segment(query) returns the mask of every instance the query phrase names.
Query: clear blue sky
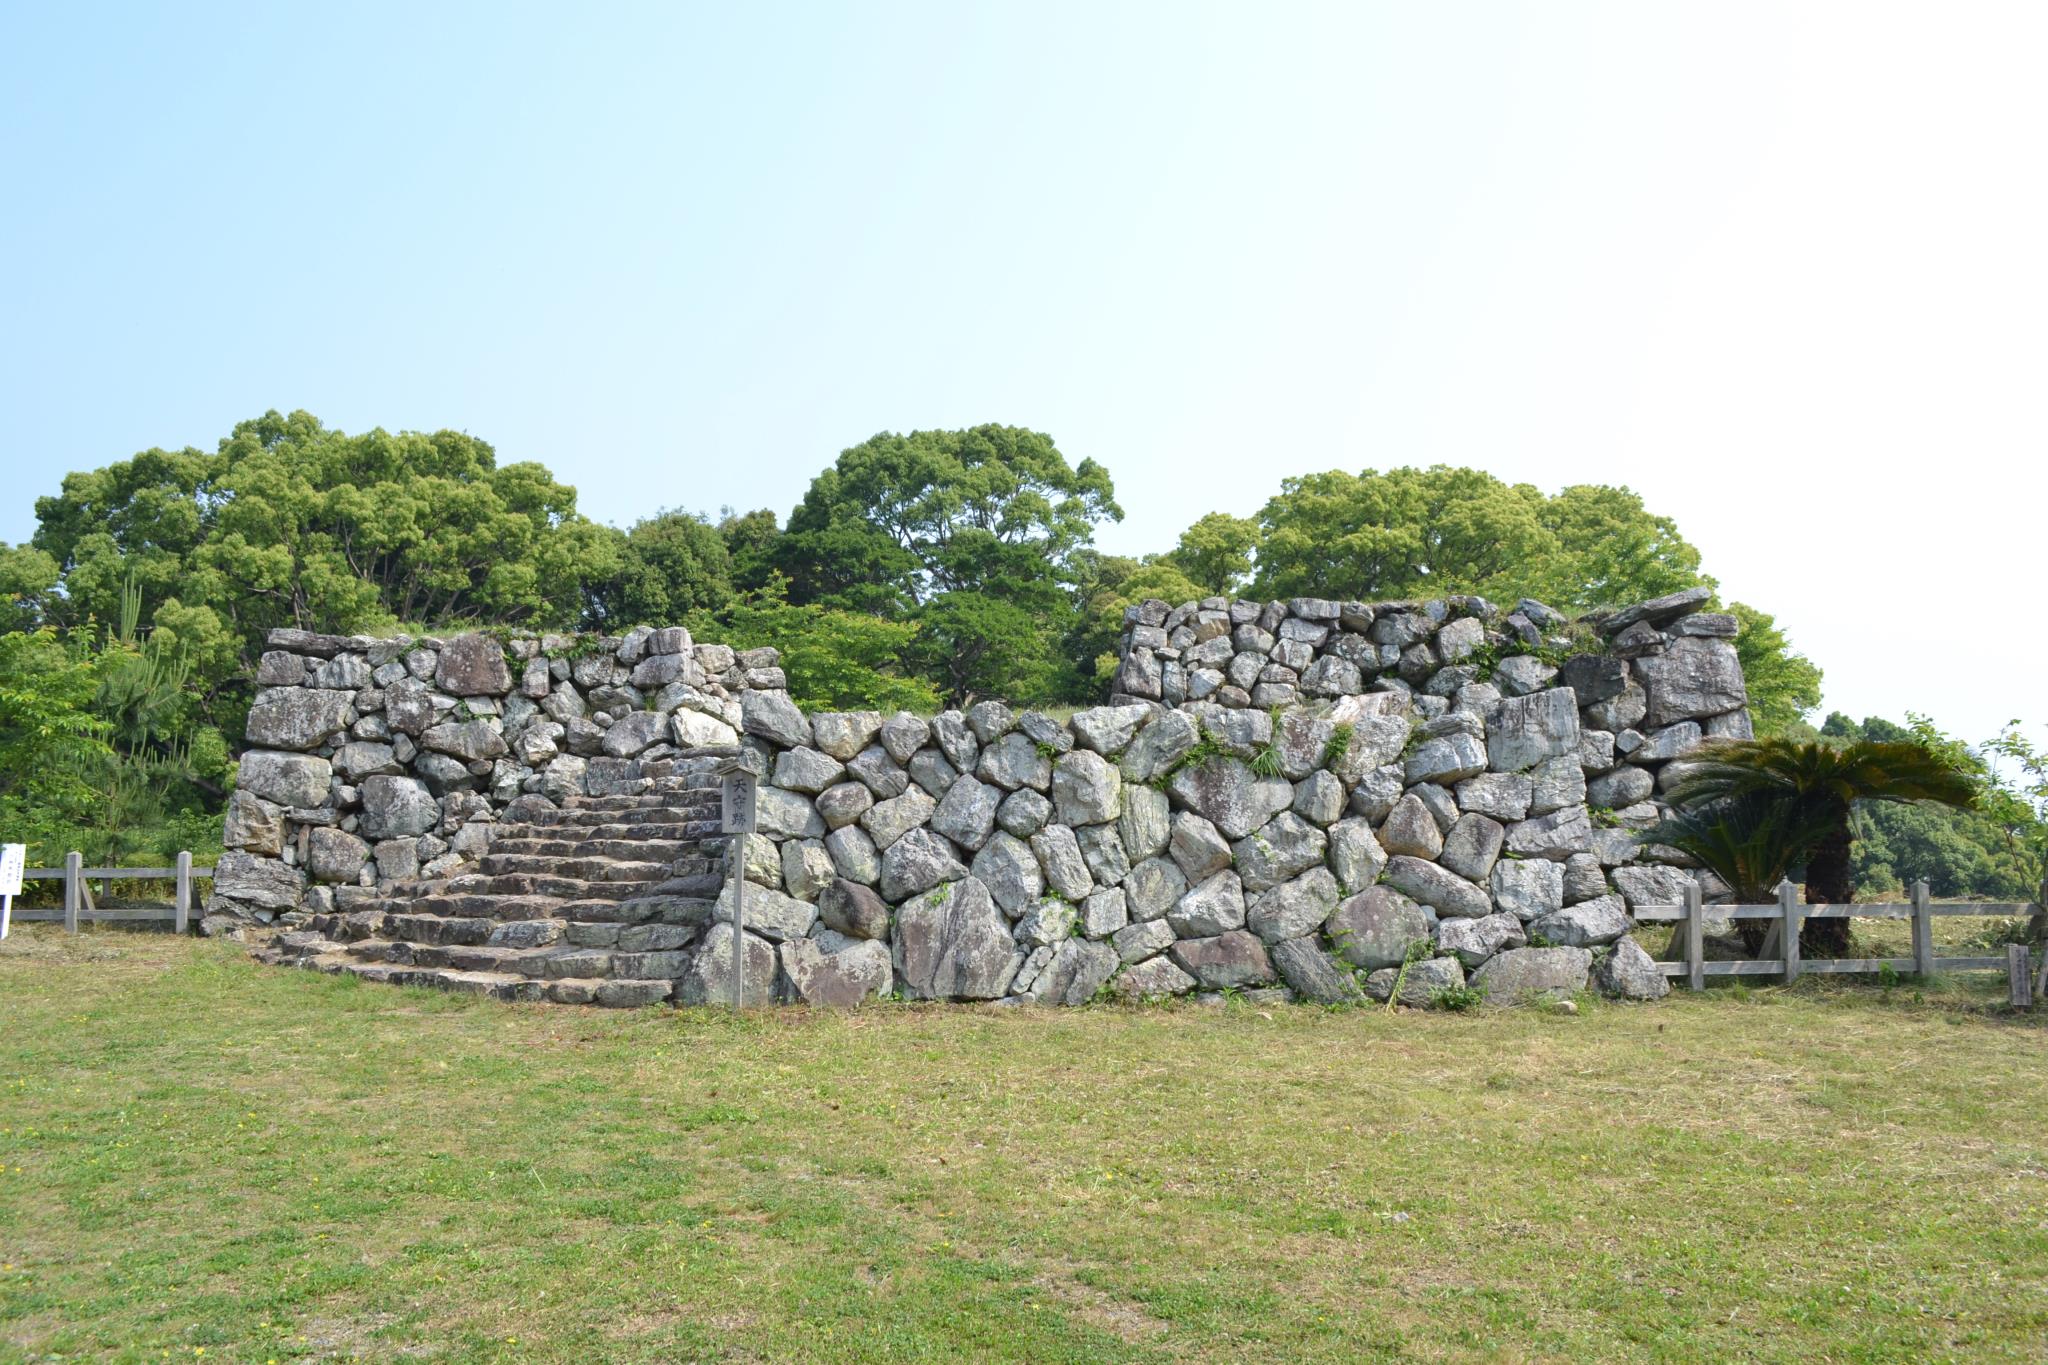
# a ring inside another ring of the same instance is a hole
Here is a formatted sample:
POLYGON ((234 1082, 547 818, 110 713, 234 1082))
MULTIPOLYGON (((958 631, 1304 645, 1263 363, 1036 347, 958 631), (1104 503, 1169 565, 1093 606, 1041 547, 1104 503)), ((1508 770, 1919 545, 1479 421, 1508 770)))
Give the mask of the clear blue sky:
POLYGON ((156 445, 212 445, 241 417, 298 406, 344 428, 464 428, 578 486, 587 513, 623 524, 660 506, 790 509, 815 471, 874 431, 1001 421, 1032 426, 1110 467, 1129 518, 1100 539, 1114 550, 1164 549, 1202 511, 1254 511, 1289 473, 1449 461, 1540 484, 1626 482, 1677 519, 1732 594, 1775 612, 1828 671, 1828 702, 1859 713, 1925 709, 1973 736, 2038 703, 2042 631, 2002 628, 2004 591, 2038 581, 2048 227, 2040 165, 2042 20, 2030 7, 1028 4, 1007 5, 5 7, 0 21, 0 475, 0 539, 21 540, 60 476, 156 445), (1969 636, 1992 687, 1920 670, 1915 618, 1969 636))

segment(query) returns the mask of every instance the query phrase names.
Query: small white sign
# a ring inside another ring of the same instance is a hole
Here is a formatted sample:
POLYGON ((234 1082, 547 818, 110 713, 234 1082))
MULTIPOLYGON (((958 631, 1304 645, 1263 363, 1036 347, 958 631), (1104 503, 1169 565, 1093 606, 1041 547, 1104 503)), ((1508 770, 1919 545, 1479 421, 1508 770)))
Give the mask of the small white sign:
POLYGON ((22 894, 25 863, 25 845, 17 843, 0 845, 0 895, 12 896, 22 894))
POLYGON ((721 832, 727 834, 749 834, 755 831, 756 807, 756 779, 752 773, 743 772, 728 774, 723 778, 721 790, 721 832))

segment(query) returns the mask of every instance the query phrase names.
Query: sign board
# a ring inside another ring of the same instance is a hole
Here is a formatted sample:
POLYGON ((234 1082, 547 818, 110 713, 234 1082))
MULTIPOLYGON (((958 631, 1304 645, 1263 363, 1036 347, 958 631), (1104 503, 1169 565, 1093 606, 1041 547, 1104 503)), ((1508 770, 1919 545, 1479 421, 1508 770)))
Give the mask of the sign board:
POLYGON ((25 844, 0 844, 0 895, 12 896, 22 894, 25 859, 25 844))
POLYGON ((724 775, 722 780, 721 793, 721 832, 727 834, 752 834, 756 826, 756 778, 752 773, 743 771, 724 775))

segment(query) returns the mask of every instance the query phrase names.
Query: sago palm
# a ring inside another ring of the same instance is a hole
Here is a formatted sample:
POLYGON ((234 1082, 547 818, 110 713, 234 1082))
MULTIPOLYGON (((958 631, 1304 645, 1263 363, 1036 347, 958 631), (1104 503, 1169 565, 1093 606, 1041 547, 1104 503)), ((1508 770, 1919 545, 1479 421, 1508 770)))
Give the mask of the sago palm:
MULTIPOLYGON (((1853 900, 1851 816, 1860 802, 1932 803, 1967 809, 1977 804, 1979 788, 1973 777, 1919 743, 1862 741, 1844 744, 1774 738, 1713 745, 1670 796, 1681 813, 1741 806, 1763 811, 1804 845, 1807 903, 1843 904, 1853 900)), ((1843 951, 1849 941, 1846 920, 1811 921, 1802 940, 1819 955, 1843 951)))

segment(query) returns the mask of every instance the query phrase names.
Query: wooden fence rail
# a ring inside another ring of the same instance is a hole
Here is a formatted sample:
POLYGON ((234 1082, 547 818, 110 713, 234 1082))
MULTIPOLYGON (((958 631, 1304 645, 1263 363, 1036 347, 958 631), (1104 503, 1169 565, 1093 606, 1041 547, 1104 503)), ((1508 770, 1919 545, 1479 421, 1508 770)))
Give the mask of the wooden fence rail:
POLYGON ((23 873, 24 880, 63 880, 64 886, 63 907, 57 908, 16 908, 12 916, 17 921, 63 922, 67 932, 76 933, 81 920, 100 922, 168 922, 179 935, 189 931, 195 880, 214 876, 214 867, 195 867, 190 851, 180 851, 174 867, 84 867, 81 853, 68 852, 63 868, 28 868, 23 873), (102 908, 94 904, 88 878, 131 880, 168 880, 174 882, 174 899, 170 906, 102 908))
POLYGON ((2048 886, 2044 886, 2042 903, 1984 902, 1933 903, 1926 881, 1914 884, 1911 901, 1858 904, 1803 904, 1798 898, 1798 888, 1788 880, 1780 883, 1776 903, 1706 906, 1698 884, 1687 886, 1683 905, 1638 907, 1633 914, 1638 923, 1674 923, 1679 927, 1671 946, 1682 956, 1658 963, 1666 976, 1686 978, 1692 990, 1703 990, 1708 976, 1779 976, 1788 983, 1803 974, 1903 972, 1927 975, 1940 971, 2007 970, 2014 1006, 2026 1007, 2036 994, 2048 994, 2048 960, 2043 963, 2040 982, 2034 979, 2029 946, 2014 943, 1997 955, 1945 956, 1936 954, 1931 923, 1937 917, 2034 917, 2038 922, 2048 901, 2048 886), (1800 929, 1807 920, 1848 918, 1911 919, 1913 955, 1904 957, 1801 960, 1800 929), (1717 918, 1773 922, 1758 959, 1707 961, 1704 951, 1704 927, 1710 911, 1717 918))

